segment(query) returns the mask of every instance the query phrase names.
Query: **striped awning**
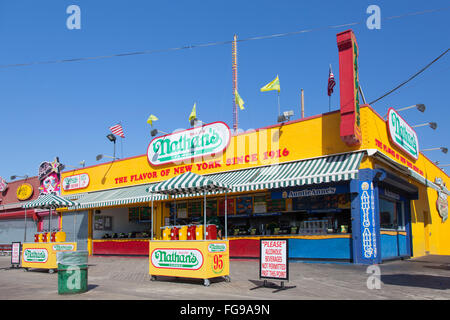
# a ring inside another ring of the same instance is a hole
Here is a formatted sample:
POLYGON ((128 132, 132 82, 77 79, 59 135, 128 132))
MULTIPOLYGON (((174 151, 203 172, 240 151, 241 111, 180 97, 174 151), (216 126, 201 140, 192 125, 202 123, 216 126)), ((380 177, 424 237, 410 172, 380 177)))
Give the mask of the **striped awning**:
POLYGON ((222 192, 231 190, 231 187, 224 183, 210 176, 208 177, 199 175, 188 171, 183 174, 172 178, 149 187, 147 191, 157 193, 175 195, 199 195, 204 193, 211 193, 222 192))
POLYGON ((203 176, 189 172, 159 183, 141 185, 86 193, 77 199, 75 206, 69 210, 97 208, 148 202, 152 200, 167 200, 169 195, 180 198, 203 196, 204 192, 208 195, 229 192, 241 192, 289 187, 343 181, 356 179, 358 171, 364 152, 342 154, 273 165, 225 172, 203 176))
POLYGON ((129 204, 150 202, 153 196, 153 200, 163 200, 167 198, 167 196, 148 193, 146 189, 150 186, 147 184, 136 186, 99 191, 88 193, 83 196, 76 201, 76 206, 70 209, 72 210, 96 208, 114 206, 129 204))
POLYGON ((207 177, 232 186, 232 192, 240 192, 265 189, 292 187, 313 184, 317 184, 350 180, 357 178, 358 171, 364 152, 356 152, 337 155, 279 164, 267 166, 209 175, 207 177))
POLYGON ((75 205, 75 202, 72 201, 53 194, 45 194, 47 195, 42 195, 38 198, 34 200, 30 201, 26 203, 21 207, 25 208, 52 208, 71 207, 75 205))

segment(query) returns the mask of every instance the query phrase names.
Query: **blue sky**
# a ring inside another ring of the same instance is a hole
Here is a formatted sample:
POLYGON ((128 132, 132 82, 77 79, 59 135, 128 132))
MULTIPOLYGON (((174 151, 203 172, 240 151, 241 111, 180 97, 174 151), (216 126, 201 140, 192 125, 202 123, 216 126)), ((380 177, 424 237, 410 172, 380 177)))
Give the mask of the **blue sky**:
MULTIPOLYGON (((448 1, 268 1, 264 0, 254 1, 130 1, 72 0, 10 1, 0 0, 0 65, 106 55, 127 52, 162 49, 231 40, 236 33, 239 39, 358 22, 363 22, 353 27, 360 48, 359 77, 367 100, 372 101, 411 76, 449 47, 450 10, 387 20, 383 18, 431 9, 448 7, 448 1), (367 7, 376 3, 381 9, 381 30, 370 30, 366 27, 367 7), (68 30, 66 8, 73 3, 81 7, 81 30, 68 30)), ((204 122, 223 120, 232 128, 232 95, 231 44, 184 50, 79 62, 0 68, 0 123, 3 135, 0 162, 0 175, 7 179, 14 174, 36 175, 40 162, 60 157, 61 163, 74 166, 83 159, 87 165, 96 164, 95 157, 98 153, 112 154, 113 145, 105 138, 109 127, 121 121, 124 128, 123 156, 127 157, 144 154, 151 139, 147 118, 151 113, 160 117, 155 127, 167 132, 190 126, 187 119, 193 104, 197 101, 197 115, 204 122)), ((245 103, 246 110, 239 113, 239 127, 244 130, 266 126, 276 123, 277 108, 275 92, 261 93, 258 89, 279 75, 281 86, 281 110, 294 110, 295 118, 299 117, 300 89, 305 91, 305 116, 328 112, 327 80, 330 63, 338 81, 338 54, 335 34, 349 28, 342 27, 271 39, 238 43, 238 64, 239 92, 245 103)), ((383 116, 389 107, 399 108, 419 103, 425 103, 428 110, 423 114, 412 109, 402 114, 411 125, 431 121, 439 123, 436 132, 427 127, 417 128, 421 148, 449 146, 450 129, 447 123, 450 115, 448 97, 449 88, 450 54, 447 54, 424 73, 394 93, 372 106, 383 116)), ((434 161, 450 163, 449 156, 436 151, 426 153, 434 161)), ((332 97, 332 111, 339 108, 339 81, 332 97)), ((119 143, 117 155, 122 156, 119 143)))

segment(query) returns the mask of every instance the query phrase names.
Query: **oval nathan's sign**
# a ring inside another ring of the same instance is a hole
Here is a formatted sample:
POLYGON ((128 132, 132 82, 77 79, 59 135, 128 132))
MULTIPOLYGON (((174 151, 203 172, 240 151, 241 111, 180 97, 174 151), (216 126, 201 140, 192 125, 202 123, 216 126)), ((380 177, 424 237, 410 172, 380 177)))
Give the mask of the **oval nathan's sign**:
POLYGON ((215 122, 203 126, 197 127, 156 138, 151 141, 148 147, 147 154, 148 160, 151 164, 156 166, 171 163, 182 162, 190 159, 199 158, 219 153, 226 149, 230 141, 231 135, 229 127, 224 122, 215 122))
POLYGON ((212 253, 219 252, 225 252, 226 250, 226 244, 224 243, 210 243, 208 246, 208 251, 212 253))
POLYGON ((418 159, 419 151, 419 147, 418 138, 416 132, 409 125, 393 108, 389 108, 388 113, 387 124, 389 136, 391 140, 394 144, 408 155, 416 160, 418 159))
POLYGON ((90 179, 89 180, 89 175, 85 173, 82 173, 84 174, 80 174, 66 177, 63 180, 63 189, 66 191, 80 189, 85 188, 89 185, 90 179))
POLYGON ((153 266, 157 268, 174 269, 192 270, 196 270, 200 269, 203 264, 203 256, 201 252, 197 249, 170 249, 163 248, 153 250, 151 257, 151 262, 153 266))
POLYGON ((44 263, 47 262, 48 258, 48 252, 46 249, 36 248, 29 248, 24 250, 23 256, 23 260, 26 262, 44 263))

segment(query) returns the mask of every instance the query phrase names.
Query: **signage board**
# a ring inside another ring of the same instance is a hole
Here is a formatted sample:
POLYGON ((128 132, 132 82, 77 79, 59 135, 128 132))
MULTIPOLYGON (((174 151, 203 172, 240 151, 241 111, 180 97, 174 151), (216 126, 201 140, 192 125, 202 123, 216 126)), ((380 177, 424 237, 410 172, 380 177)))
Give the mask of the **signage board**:
POLYGON ((322 196, 339 194, 348 193, 349 189, 348 185, 331 185, 333 186, 319 187, 296 188, 294 189, 283 189, 279 191, 275 191, 271 192, 271 199, 287 199, 309 197, 322 196))
POLYGON ((340 96, 340 111, 341 115, 340 132, 340 136, 343 142, 350 146, 360 145, 362 141, 360 110, 359 78, 358 73, 358 47, 355 36, 352 30, 347 30, 337 34, 337 42, 339 53, 339 74, 340 96))
POLYGON ((272 279, 284 281, 289 281, 288 257, 288 239, 260 239, 260 279, 272 279))
POLYGON ((360 229, 361 231, 360 238, 362 242, 361 245, 362 250, 361 255, 362 259, 368 261, 372 261, 377 258, 378 253, 377 250, 376 235, 377 237, 377 225, 375 219, 375 199, 373 181, 359 181, 360 213, 360 218, 361 224, 360 229))
POLYGON ((49 257, 48 250, 44 248, 28 248, 24 250, 23 254, 23 258, 24 262, 33 263, 46 263, 49 257))
POLYGON ((387 121, 387 126, 389 137, 392 143, 403 151, 409 156, 417 161, 419 154, 419 145, 418 138, 416 133, 413 129, 393 108, 389 108, 388 112, 387 121))
POLYGON ((447 220, 448 216, 448 201, 447 194, 441 191, 438 191, 438 196, 436 202, 437 209, 439 214, 442 219, 442 222, 445 222, 447 220))
POLYGON ((75 246, 72 244, 55 244, 52 246, 52 250, 55 251, 73 251, 75 250, 75 246))
POLYGON ((1 176, 0 179, 0 192, 2 192, 6 190, 8 185, 8 184, 1 176))
POLYGON ((28 183, 23 183, 17 188, 16 193, 17 199, 22 201, 25 200, 29 199, 33 194, 34 189, 32 185, 28 183))
POLYGON ((231 138, 231 133, 229 127, 223 122, 214 122, 209 124, 155 138, 150 143, 147 150, 147 157, 150 164, 156 166, 173 163, 186 163, 190 162, 194 159, 219 154, 227 148, 231 138))
POLYGON ((202 252, 200 250, 193 248, 180 249, 174 248, 173 249, 167 248, 158 248, 153 250, 150 257, 152 265, 157 268, 173 269, 190 270, 197 270, 201 268, 204 260, 202 252))
POLYGON ((20 264, 21 250, 21 242, 14 242, 12 243, 11 252, 11 264, 14 265, 18 265, 20 264))
POLYGON ((71 176, 68 176, 63 179, 63 190, 66 191, 81 189, 88 187, 90 180, 89 175, 85 173, 81 174, 79 174, 71 176))

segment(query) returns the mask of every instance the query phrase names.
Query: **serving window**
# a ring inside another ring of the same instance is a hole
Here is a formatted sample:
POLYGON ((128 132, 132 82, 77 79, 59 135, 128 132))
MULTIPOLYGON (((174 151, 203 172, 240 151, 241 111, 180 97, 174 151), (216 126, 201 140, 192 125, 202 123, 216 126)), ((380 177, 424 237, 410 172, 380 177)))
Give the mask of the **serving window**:
POLYGON ((404 206, 403 202, 399 201, 391 200, 380 196, 380 202, 379 200, 380 207, 379 212, 380 210, 380 228, 384 229, 397 230, 405 230, 405 225, 404 206))

